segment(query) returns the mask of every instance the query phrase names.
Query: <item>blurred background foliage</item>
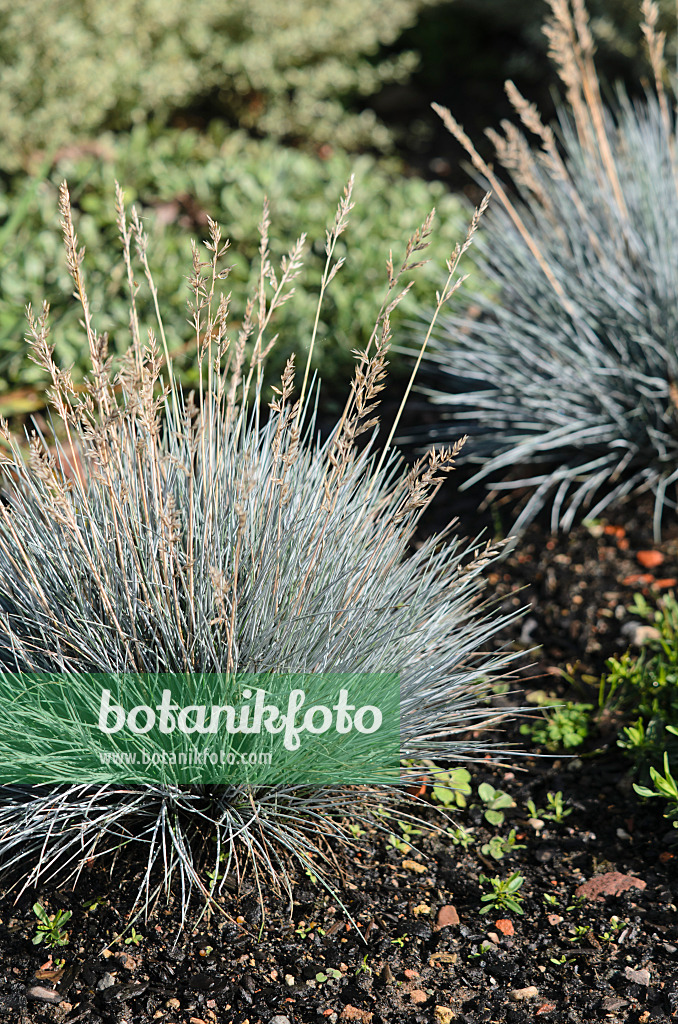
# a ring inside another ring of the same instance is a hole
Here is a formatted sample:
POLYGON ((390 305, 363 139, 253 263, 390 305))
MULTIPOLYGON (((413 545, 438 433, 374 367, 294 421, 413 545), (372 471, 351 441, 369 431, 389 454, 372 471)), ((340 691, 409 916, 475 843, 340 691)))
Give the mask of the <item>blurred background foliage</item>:
MULTIPOLYGON (((57 211, 58 183, 65 178, 69 181, 80 245, 86 245, 85 275, 97 328, 109 332, 112 349, 124 350, 128 341, 128 294, 115 221, 114 182, 123 182, 127 201, 136 203, 149 236, 149 260, 159 289, 169 344, 187 383, 194 383, 195 342, 186 307, 192 238, 207 237, 207 214, 215 218, 232 245, 226 261, 233 268, 225 285, 232 294, 232 325, 235 330, 258 280, 258 227, 265 195, 271 204, 271 249, 278 258, 287 252, 302 229, 308 233, 306 264, 295 284, 295 301, 284 305, 275 318, 281 341, 271 355, 271 378, 280 374, 292 350, 301 362, 310 338, 325 255, 325 230, 351 172, 355 173, 354 208, 338 250, 348 258, 323 306, 315 355, 328 387, 323 390, 325 404, 333 402, 333 380, 340 390, 335 402, 343 401, 353 362, 352 350, 366 345, 386 290, 386 258, 390 249, 402 257, 406 241, 435 204, 438 215, 430 263, 420 271, 399 315, 413 314, 417 304, 431 302, 443 262, 466 227, 459 200, 440 183, 404 176, 399 163, 335 151, 325 159, 238 132, 167 130, 157 134, 140 125, 124 135, 101 135, 95 146, 77 148, 57 158, 44 180, 26 182, 23 204, 27 207, 5 240, 0 257, 3 300, 0 306, 0 388, 5 390, 4 412, 27 411, 39 400, 29 388, 43 380, 43 371, 27 359, 24 335, 24 303, 50 301, 57 356, 65 363, 85 367, 79 306, 70 298, 72 287, 63 256, 57 211), (19 383, 30 390, 16 394, 19 383)), ((151 298, 140 273, 139 308, 143 323, 155 327, 151 298)), ((10 217, 18 199, 11 190, 0 193, 0 216, 10 217)))
MULTIPOLYGON (((503 80, 508 76, 548 114, 553 81, 541 27, 549 9, 542 0, 343 0, 329 7, 305 0, 204 0, 192 6, 173 0, 64 0, 56 7, 45 0, 27 0, 21 5, 0 3, 0 411, 26 411, 35 405, 40 373, 25 357, 23 306, 50 300, 59 358, 80 365, 77 318, 61 250, 56 205, 56 183, 67 176, 73 195, 81 240, 88 250, 86 269, 99 329, 110 330, 114 344, 126 333, 124 281, 117 257, 112 183, 117 176, 130 199, 139 203, 151 241, 149 252, 164 299, 175 352, 189 343, 185 304, 191 237, 202 237, 209 212, 232 240, 233 315, 239 315, 256 264, 257 228, 265 192, 271 200, 274 248, 284 253, 300 230, 307 230, 312 252, 299 288, 304 299, 282 309, 280 364, 293 347, 303 355, 323 260, 324 231, 349 172, 356 170, 356 204, 345 240, 350 257, 325 306, 315 364, 327 385, 345 387, 352 349, 365 344, 382 297, 385 257, 401 245, 434 204, 440 211, 431 263, 420 276, 410 304, 430 302, 438 268, 463 229, 464 216, 449 189, 474 192, 461 167, 461 153, 428 107, 433 99, 448 105, 483 150, 483 131, 509 112, 503 97, 503 80)), ((604 78, 623 78, 638 91, 647 69, 639 34, 636 0, 589 0, 604 78)), ((667 29, 672 27, 674 0, 660 0, 667 29)), ((192 349, 187 347, 182 369, 191 382, 192 349)), ((667 50, 675 57, 674 32, 667 50)), ((394 353, 395 374, 403 369, 394 353)))
POLYGON ((269 137, 297 142, 332 142, 346 149, 389 146, 388 134, 364 101, 385 83, 405 81, 417 63, 416 55, 405 48, 387 55, 382 48, 394 43, 431 0, 345 0, 328 6, 303 0, 202 0, 194 5, 177 0, 63 0, 56 6, 48 0, 29 0, 19 5, 3 0, 0 6, 0 163, 9 170, 22 166, 33 151, 109 129, 124 130, 150 119, 166 125, 172 117, 190 121, 215 118, 269 137))

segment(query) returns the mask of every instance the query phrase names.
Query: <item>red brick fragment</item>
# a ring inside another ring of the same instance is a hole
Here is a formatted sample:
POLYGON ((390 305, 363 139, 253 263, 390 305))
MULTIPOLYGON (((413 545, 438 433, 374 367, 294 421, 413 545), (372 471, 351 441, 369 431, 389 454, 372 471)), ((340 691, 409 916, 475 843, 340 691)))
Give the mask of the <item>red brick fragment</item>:
POLYGON ((498 919, 495 923, 497 929, 505 936, 513 936, 515 932, 514 926, 510 920, 506 919, 498 919))
POLYGON ((445 905, 440 910, 438 914, 436 926, 434 930, 438 931, 446 927, 458 925, 460 922, 458 914, 455 907, 452 905, 445 905))
POLYGON ((637 877, 616 872, 608 872, 596 876, 583 883, 575 890, 575 894, 591 900, 601 900, 608 895, 617 895, 626 890, 634 888, 642 890, 646 889, 646 882, 637 877))

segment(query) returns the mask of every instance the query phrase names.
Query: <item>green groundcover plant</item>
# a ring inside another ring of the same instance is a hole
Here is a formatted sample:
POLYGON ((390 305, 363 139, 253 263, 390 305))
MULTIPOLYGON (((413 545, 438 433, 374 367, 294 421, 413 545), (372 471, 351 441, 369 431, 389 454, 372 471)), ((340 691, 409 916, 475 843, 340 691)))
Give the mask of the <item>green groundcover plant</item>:
MULTIPOLYGON (((126 278, 116 260, 117 228, 110 201, 116 179, 126 182, 126 191, 144 221, 153 268, 162 268, 164 320, 176 373, 188 387, 197 384, 193 342, 185 308, 185 268, 191 257, 189 230, 207 239, 209 210, 231 240, 229 285, 235 316, 245 308, 247 297, 256 286, 257 227, 264 197, 268 197, 273 219, 271 247, 279 252, 301 222, 314 242, 307 255, 304 273, 295 282, 295 301, 282 307, 277 320, 281 338, 266 363, 267 382, 278 380, 292 351, 304 360, 308 341, 306 325, 314 319, 318 285, 324 264, 323 241, 327 209, 332 206, 338 185, 355 172, 355 194, 360 213, 337 244, 343 255, 350 246, 351 256, 342 274, 342 290, 330 291, 321 311, 314 351, 314 368, 322 366, 325 404, 343 401, 353 362, 352 350, 368 344, 372 314, 381 302, 384 254, 410 234, 435 204, 441 222, 431 245, 432 260, 417 278, 403 309, 411 314, 429 296, 437 271, 463 227, 459 201, 439 184, 403 177, 395 163, 381 163, 367 155, 352 160, 339 151, 324 159, 264 140, 249 139, 244 132, 173 130, 156 133, 143 124, 124 136, 104 135, 95 144, 60 154, 46 174, 15 178, 0 195, 0 217, 6 217, 0 257, 0 390, 0 407, 6 416, 32 410, 41 400, 41 371, 27 357, 22 308, 27 299, 38 307, 44 298, 50 303, 57 361, 73 365, 74 382, 81 383, 89 360, 82 343, 78 309, 69 301, 70 283, 60 255, 61 241, 56 212, 59 182, 67 177, 81 241, 87 246, 89 300, 100 330, 110 333, 112 348, 126 332, 128 317, 126 278)), ((152 296, 142 293, 138 297, 139 316, 153 315, 152 296)))
POLYGON ((462 314, 448 317, 432 358, 437 378, 430 397, 444 409, 446 420, 431 433, 440 441, 452 430, 469 432, 468 457, 481 466, 471 482, 484 480, 497 490, 519 489, 528 496, 514 529, 519 530, 544 506, 550 506, 552 528, 569 529, 584 507, 592 517, 630 492, 651 491, 655 497, 654 533, 659 534, 664 507, 675 508, 675 484, 678 477, 678 358, 676 353, 678 201, 678 160, 673 103, 665 87, 664 38, 657 28, 658 9, 650 0, 643 0, 643 28, 656 81, 643 102, 632 102, 620 88, 614 107, 605 108, 593 60, 593 44, 583 0, 550 0, 552 17, 546 28, 551 52, 566 90, 567 106, 561 110, 559 131, 555 133, 509 81, 507 91, 523 123, 524 132, 506 120, 502 134, 490 133, 512 182, 509 190, 483 160, 449 111, 439 110, 447 126, 471 155, 478 174, 493 188, 496 198, 487 223, 488 242, 480 262, 494 289, 492 300, 478 295, 462 314))
POLYGON ((418 62, 412 51, 386 56, 380 48, 394 43, 428 0, 350 0, 324 7, 306 0, 293 0, 281 6, 272 0, 203 0, 192 7, 177 0, 122 0, 114 5, 97 0, 84 5, 73 0, 60 0, 58 11, 45 0, 31 0, 19 6, 4 2, 0 6, 0 60, 3 70, 0 86, 0 168, 13 171, 36 149, 64 145, 108 129, 127 129, 152 118, 165 125, 172 114, 188 107, 267 136, 349 147, 388 147, 390 134, 371 111, 360 106, 384 84, 406 80, 418 62))
POLYGON ((653 630, 643 640, 639 655, 628 651, 619 657, 609 659, 599 689, 599 704, 622 717, 624 723, 617 742, 632 761, 639 781, 634 787, 641 796, 660 798, 667 802, 666 816, 678 827, 678 791, 673 774, 678 768, 678 603, 674 594, 669 593, 653 606, 639 593, 629 610, 653 626, 653 630))
MULTIPOLYGON (((54 429, 29 434, 26 449, 2 422, 4 495, 0 510, 0 663, 5 673, 152 672, 390 672, 399 674, 401 690, 401 756, 415 763, 423 758, 470 759, 493 747, 487 739, 470 740, 463 733, 498 721, 485 698, 512 655, 487 653, 509 617, 480 601, 484 567, 495 551, 439 535, 412 549, 411 541, 423 511, 452 465, 460 445, 429 454, 406 471, 390 441, 379 455, 372 444, 390 339, 390 314, 407 287, 405 278, 418 267, 432 227, 432 214, 411 237, 401 265, 389 260, 385 295, 369 345, 359 354, 349 401, 330 436, 322 442, 314 430, 317 395, 309 374, 309 358, 296 391, 294 361, 290 358, 268 409, 263 402, 264 362, 275 340, 270 320, 289 297, 302 261, 303 235, 276 266, 270 256, 268 209, 260 219, 259 282, 233 334, 229 328, 227 247, 215 222, 210 221, 206 260, 195 246, 189 287, 200 384, 187 394, 175 378, 142 225, 135 210, 128 214, 118 189, 116 211, 129 296, 130 345, 114 360, 89 305, 67 187, 63 184, 59 199, 68 265, 79 304, 91 369, 83 389, 54 361, 47 310, 27 312, 34 357, 50 377, 54 429), (159 314, 154 327, 143 329, 137 297, 144 280, 159 314)), ((295 858, 323 881, 332 863, 334 840, 354 841, 355 825, 379 816, 398 790, 347 787, 339 781, 323 786, 37 785, 8 784, 0 789, 0 856, 5 870, 22 871, 24 888, 64 870, 75 877, 89 859, 133 843, 146 849, 147 865, 137 898, 147 901, 179 877, 183 922, 191 893, 198 889, 207 904, 216 901, 227 874, 267 875, 291 895, 287 868, 295 858)), ((352 206, 350 181, 328 234, 320 300, 343 263, 337 248, 352 206)), ((449 280, 439 295, 438 312, 456 291, 459 261, 478 227, 475 215, 466 242, 448 259, 449 280)))

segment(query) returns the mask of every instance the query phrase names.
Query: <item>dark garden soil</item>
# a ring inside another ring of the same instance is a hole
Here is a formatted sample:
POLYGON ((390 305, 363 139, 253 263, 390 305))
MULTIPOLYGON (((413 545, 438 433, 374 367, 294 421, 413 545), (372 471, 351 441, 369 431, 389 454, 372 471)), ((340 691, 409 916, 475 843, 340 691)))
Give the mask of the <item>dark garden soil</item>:
POLYGON ((111 941, 122 929, 136 889, 133 864, 119 864, 112 882, 98 871, 85 872, 76 891, 44 889, 0 904, 0 1009, 11 1021, 191 1022, 374 1022, 515 1022, 660 1021, 674 1019, 678 1003, 678 922, 675 905, 675 856, 661 843, 662 822, 630 796, 622 764, 613 752, 595 761, 525 763, 526 772, 478 770, 477 777, 509 792, 516 802, 507 817, 525 848, 497 863, 477 850, 501 829, 484 827, 480 809, 469 809, 456 819, 474 828, 477 844, 465 853, 441 835, 424 836, 419 850, 397 851, 371 835, 351 860, 340 894, 355 923, 347 923, 337 903, 303 875, 295 881, 296 908, 290 921, 281 905, 266 895, 263 921, 257 893, 247 886, 224 904, 230 916, 244 918, 242 925, 212 918, 174 944, 177 916, 173 905, 145 924, 137 921, 137 942, 111 941), (501 910, 480 916, 480 873, 506 875, 517 870, 524 878, 524 915, 501 910), (51 910, 71 909, 70 943, 52 953, 31 944, 36 922, 31 907, 36 896, 51 910), (524 801, 531 795, 540 807, 548 790, 561 790, 572 813, 561 823, 529 821, 524 801), (582 884, 591 879, 610 884, 613 893, 596 900, 578 897, 582 884), (82 906, 99 898, 95 911, 82 906))

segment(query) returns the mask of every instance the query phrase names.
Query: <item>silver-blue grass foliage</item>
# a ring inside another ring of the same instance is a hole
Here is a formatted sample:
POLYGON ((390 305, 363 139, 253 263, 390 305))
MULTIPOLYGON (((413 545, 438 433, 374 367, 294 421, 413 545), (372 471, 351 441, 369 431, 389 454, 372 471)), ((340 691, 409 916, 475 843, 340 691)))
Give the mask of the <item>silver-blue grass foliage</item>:
POLYGON ((436 379, 428 394, 441 407, 442 423, 429 434, 437 443, 459 430, 470 434, 464 456, 481 467, 465 487, 482 480, 497 490, 529 489, 514 531, 523 528, 541 509, 550 505, 552 529, 568 530, 585 509, 592 518, 631 492, 651 491, 655 499, 654 532, 659 535, 663 509, 674 508, 678 473, 678 164, 674 111, 664 87, 663 37, 656 29, 657 8, 645 0, 643 28, 656 78, 656 90, 633 102, 621 88, 612 109, 602 103, 586 12, 579 0, 549 0, 553 15, 545 30, 566 91, 567 105, 561 108, 559 126, 555 133, 509 81, 506 88, 524 128, 503 121, 503 134, 488 132, 512 181, 507 188, 486 164, 449 111, 437 108, 446 125, 469 153, 480 179, 494 191, 478 260, 485 290, 445 317, 430 354, 436 379))
MULTIPOLYGON (((402 758, 466 759, 481 756, 493 745, 467 735, 498 720, 485 698, 511 657, 492 642, 509 619, 482 601, 483 570, 494 551, 437 536, 411 550, 418 521, 454 460, 458 446, 431 454, 406 471, 396 451, 355 444, 373 433, 390 338, 389 314, 402 293, 401 276, 419 266, 432 218, 410 239, 399 271, 388 260, 389 276, 370 351, 359 355, 351 394, 342 418, 327 440, 319 440, 315 425, 316 399, 305 374, 297 401, 291 360, 265 417, 261 412, 261 382, 271 314, 288 297, 301 266, 304 238, 274 268, 268 244, 269 211, 262 216, 260 286, 231 337, 222 263, 227 247, 212 221, 205 261, 195 247, 190 302, 203 383, 198 393, 185 396, 173 376, 142 225, 117 192, 117 215, 130 293, 131 345, 119 360, 108 355, 106 338, 97 333, 88 301, 66 185, 60 203, 68 264, 83 311, 84 342, 90 352, 91 374, 85 391, 74 389, 68 372, 54 364, 46 310, 28 315, 34 356, 51 377, 52 435, 33 433, 22 444, 2 422, 3 501, 0 507, 0 663, 3 672, 184 673, 386 671, 402 676, 402 758), (143 335, 136 314, 137 277, 146 278, 158 311, 156 330, 143 335)), ((211 786, 113 785, 5 786, 0 789, 0 859, 5 871, 22 872, 24 887, 65 873, 77 876, 86 862, 133 843, 145 846, 144 906, 178 878, 183 922, 191 891, 217 902, 227 876, 249 873, 290 890, 288 868, 295 858, 323 879, 332 864, 332 839, 351 838, 346 821, 365 821, 399 794, 381 786, 353 788, 338 783, 325 786, 211 786)), ((335 249, 352 205, 349 184, 329 233, 321 297, 342 263, 335 249)), ((440 306, 455 292, 461 246, 452 257, 440 306)))

